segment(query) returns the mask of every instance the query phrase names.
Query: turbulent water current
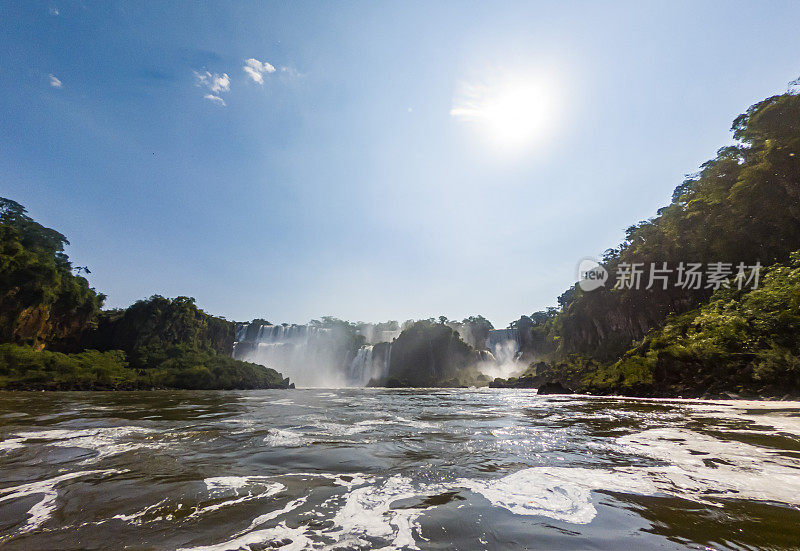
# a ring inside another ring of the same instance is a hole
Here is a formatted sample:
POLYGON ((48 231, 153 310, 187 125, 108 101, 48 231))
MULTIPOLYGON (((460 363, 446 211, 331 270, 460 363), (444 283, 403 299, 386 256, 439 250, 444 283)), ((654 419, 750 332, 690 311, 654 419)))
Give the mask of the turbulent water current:
POLYGON ((0 549, 166 549, 170 550, 355 549, 797 549, 800 545, 800 403, 773 402, 648 400, 567 396, 540 396, 525 390, 441 390, 328 389, 226 392, 0 393, 0 549))

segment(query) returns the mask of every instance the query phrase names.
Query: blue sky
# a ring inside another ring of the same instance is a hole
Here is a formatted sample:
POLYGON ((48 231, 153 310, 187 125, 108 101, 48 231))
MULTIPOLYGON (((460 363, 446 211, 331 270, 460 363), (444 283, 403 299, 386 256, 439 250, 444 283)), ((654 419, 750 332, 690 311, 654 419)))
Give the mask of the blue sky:
POLYGON ((24 203, 32 216, 68 236, 72 261, 91 268, 91 284, 108 295, 107 306, 124 306, 153 294, 194 296, 205 310, 237 320, 265 317, 273 321, 303 322, 325 314, 362 321, 484 314, 500 327, 521 315, 555 304, 556 297, 574 282, 577 262, 619 243, 627 226, 649 217, 669 201, 673 188, 730 140, 730 121, 754 102, 784 90, 800 73, 800 2, 670 2, 362 2, 330 3, 0 2, 0 194, 24 203), (521 79, 541 81, 544 92, 533 100, 548 119, 528 142, 504 149, 491 140, 485 127, 452 114, 465 88, 521 79))

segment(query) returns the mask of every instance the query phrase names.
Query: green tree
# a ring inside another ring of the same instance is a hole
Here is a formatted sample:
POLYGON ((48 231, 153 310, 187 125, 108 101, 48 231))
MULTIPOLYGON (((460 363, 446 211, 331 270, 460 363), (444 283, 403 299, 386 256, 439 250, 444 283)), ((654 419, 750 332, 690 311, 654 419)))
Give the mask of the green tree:
POLYGON ((10 199, 0 198, 0 341, 30 344, 38 349, 46 346, 67 347, 74 346, 82 333, 93 324, 105 297, 90 287, 86 279, 72 273, 72 267, 63 249, 69 243, 63 235, 32 220, 20 204, 10 199))

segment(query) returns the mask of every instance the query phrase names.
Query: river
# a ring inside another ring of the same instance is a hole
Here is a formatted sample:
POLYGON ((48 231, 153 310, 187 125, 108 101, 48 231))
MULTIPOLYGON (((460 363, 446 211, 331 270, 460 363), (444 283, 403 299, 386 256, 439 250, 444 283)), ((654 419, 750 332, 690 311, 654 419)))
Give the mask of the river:
POLYGON ((276 549, 605 549, 797 549, 800 544, 800 403, 776 402, 659 400, 572 396, 538 396, 526 390, 466 390, 309 389, 292 391, 0 393, 0 547, 11 549, 176 549, 193 550, 276 549))

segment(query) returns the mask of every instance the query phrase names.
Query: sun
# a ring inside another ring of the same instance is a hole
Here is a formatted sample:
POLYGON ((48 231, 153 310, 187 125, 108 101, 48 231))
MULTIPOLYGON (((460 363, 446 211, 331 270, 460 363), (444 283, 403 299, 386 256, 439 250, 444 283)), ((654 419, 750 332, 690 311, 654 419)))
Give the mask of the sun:
POLYGON ((489 97, 483 110, 483 117, 488 130, 495 140, 502 145, 515 146, 530 142, 543 129, 547 116, 547 102, 543 90, 536 86, 529 86, 512 87, 506 90, 499 90, 494 97, 489 97))
POLYGON ((552 123, 554 108, 552 86, 542 79, 507 78, 484 82, 460 82, 450 113, 453 118, 473 125, 497 147, 504 150, 524 150, 536 145, 537 141, 546 137, 552 123))

